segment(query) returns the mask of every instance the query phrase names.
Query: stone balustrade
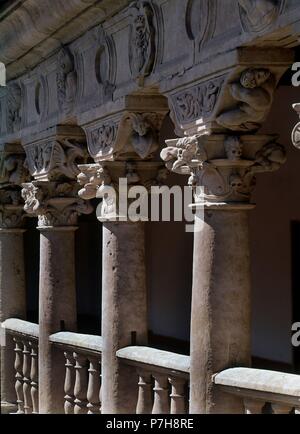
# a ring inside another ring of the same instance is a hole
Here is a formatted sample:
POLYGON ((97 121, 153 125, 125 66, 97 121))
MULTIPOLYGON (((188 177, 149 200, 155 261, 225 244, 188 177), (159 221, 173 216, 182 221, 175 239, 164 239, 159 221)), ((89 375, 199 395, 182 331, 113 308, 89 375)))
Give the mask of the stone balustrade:
POLYGON ((15 359, 14 367, 15 369, 15 385, 17 409, 17 414, 38 414, 38 351, 39 325, 18 319, 8 319, 2 323, 3 343, 5 345, 8 339, 12 339, 14 343, 15 359))
POLYGON ((66 332, 60 332, 50 336, 50 342, 64 352, 65 362, 65 366, 64 401, 64 408, 65 414, 101 414, 101 365, 102 339, 100 336, 96 336, 66 332))
POLYGON ((291 374, 265 370, 246 368, 233 368, 224 371, 213 376, 213 383, 224 392, 241 397, 242 397, 246 414, 259 414, 263 413, 284 414, 300 414, 300 376, 291 374))
POLYGON ((187 414, 189 405, 188 398, 189 375, 190 357, 147 347, 140 347, 134 346, 121 349, 117 353, 117 357, 125 364, 132 366, 136 368, 136 380, 138 383, 138 392, 136 410, 136 414, 187 414))

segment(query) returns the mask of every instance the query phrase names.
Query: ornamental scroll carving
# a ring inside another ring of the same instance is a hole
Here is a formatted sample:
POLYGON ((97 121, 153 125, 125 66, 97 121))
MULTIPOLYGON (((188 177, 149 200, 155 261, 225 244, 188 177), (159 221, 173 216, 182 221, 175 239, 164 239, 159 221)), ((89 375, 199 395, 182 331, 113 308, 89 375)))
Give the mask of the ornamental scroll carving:
POLYGON ((268 114, 273 102, 273 96, 276 86, 276 80, 272 73, 266 69, 247 69, 242 73, 239 81, 228 85, 230 94, 232 98, 235 102, 235 106, 219 115, 217 119, 218 124, 227 129, 235 131, 253 131, 258 130, 268 114))
POLYGON ((154 22, 155 17, 153 8, 150 2, 148 1, 137 0, 130 5, 131 19, 131 31, 129 51, 129 57, 132 74, 136 78, 140 80, 149 75, 152 71, 154 64, 156 52, 156 32, 154 22))
POLYGON ((283 8, 285 0, 238 0, 240 16, 241 21, 243 29, 248 32, 260 32, 264 30, 275 22, 283 8))

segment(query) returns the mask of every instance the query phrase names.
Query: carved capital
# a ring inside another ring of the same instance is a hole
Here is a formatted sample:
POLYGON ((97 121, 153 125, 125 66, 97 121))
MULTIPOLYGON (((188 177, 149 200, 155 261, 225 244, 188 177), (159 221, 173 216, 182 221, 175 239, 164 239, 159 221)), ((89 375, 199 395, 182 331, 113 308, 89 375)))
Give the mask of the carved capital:
MULTIPOLYGON (((297 123, 293 130, 292 135, 292 142, 294 146, 298 149, 300 149, 300 122, 298 123, 297 123)), ((300 118, 300 104, 294 104, 293 107, 299 116, 300 118)))
POLYGON ((241 49, 236 51, 236 57, 234 61, 224 56, 223 69, 219 72, 215 72, 208 78, 197 83, 189 84, 179 91, 175 90, 168 93, 171 110, 171 116, 176 127, 177 136, 190 136, 194 134, 201 134, 224 133, 228 131, 252 133, 257 131, 265 120, 271 108, 275 90, 279 80, 290 65, 293 59, 291 52, 273 49, 269 52, 258 49, 241 49), (224 66, 231 61, 231 66, 224 66))
POLYGON ((170 140, 166 142, 168 146, 161 152, 161 156, 169 170, 190 176, 189 183, 193 189, 196 203, 208 205, 237 204, 246 204, 250 201, 251 193, 255 185, 255 177, 257 173, 277 171, 286 160, 286 154, 283 146, 277 144, 277 136, 237 136, 213 135, 211 136, 194 136, 182 139, 170 140))
POLYGON ((159 146, 159 131, 164 118, 168 111, 168 107, 165 98, 161 97, 151 97, 149 102, 149 97, 143 97, 147 110, 142 107, 140 109, 134 108, 140 105, 141 98, 138 102, 134 97, 130 102, 126 101, 122 108, 115 115, 99 119, 83 126, 87 136, 89 154, 96 162, 122 160, 128 160, 151 159, 159 146))
POLYGON ((90 204, 90 203, 83 200, 78 197, 78 185, 74 182, 66 182, 62 183, 56 182, 33 181, 32 183, 23 183, 22 196, 25 202, 24 210, 30 215, 33 216, 38 217, 38 223, 39 227, 51 227, 74 226, 77 224, 77 219, 79 215, 92 213, 93 209, 90 204))
POLYGON ((22 227, 24 223, 24 215, 23 204, 20 190, 6 189, 0 189, 0 229, 13 229, 22 227))
POLYGON ((26 155, 26 164, 31 174, 36 180, 43 181, 75 180, 79 172, 76 165, 87 162, 88 155, 86 150, 82 133, 76 134, 70 129, 59 128, 40 138, 29 143, 24 144, 26 155))
POLYGON ((23 227, 24 219, 23 202, 22 200, 20 187, 22 183, 28 180, 28 171, 24 168, 25 155, 20 146, 4 144, 0 146, 0 229, 11 229, 23 227))
POLYGON ((169 173, 162 163, 152 162, 143 162, 125 161, 123 162, 106 162, 88 165, 82 165, 78 168, 82 171, 78 177, 78 181, 82 188, 77 192, 80 198, 88 200, 96 197, 101 200, 101 204, 98 208, 98 212, 97 216, 99 220, 123 219, 127 220, 127 215, 126 211, 132 200, 128 198, 128 192, 131 187, 139 186, 144 187, 144 192, 149 192, 152 186, 160 186, 164 184, 169 173))

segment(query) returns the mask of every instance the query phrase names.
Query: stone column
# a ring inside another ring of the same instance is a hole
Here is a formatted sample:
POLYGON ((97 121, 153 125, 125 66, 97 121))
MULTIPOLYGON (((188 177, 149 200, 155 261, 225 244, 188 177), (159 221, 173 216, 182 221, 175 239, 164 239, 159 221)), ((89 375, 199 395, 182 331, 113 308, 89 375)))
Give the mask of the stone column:
MULTIPOLYGON (((145 257, 144 223, 140 221, 131 222, 118 199, 124 196, 118 180, 126 181, 129 187, 143 187, 145 194, 152 183, 159 184, 166 170, 161 173, 162 163, 152 161, 159 146, 159 130, 168 108, 165 98, 158 95, 132 95, 127 98, 121 98, 113 104, 116 115, 112 118, 106 113, 102 118, 85 120, 83 127, 86 133, 89 152, 96 164, 79 166, 81 173, 78 180, 83 187, 79 194, 83 199, 103 198, 97 210, 98 219, 103 222, 103 270, 102 293, 102 333, 103 341, 102 364, 102 413, 135 413, 138 395, 138 385, 135 369, 120 364, 116 356, 116 351, 123 347, 134 345, 147 345, 148 326, 145 257)), ((130 207, 126 190, 123 205, 130 207)))
POLYGON ((116 351, 121 348, 132 345, 146 345, 148 332, 147 309, 147 294, 146 289, 144 223, 116 222, 104 222, 103 227, 103 247, 102 326, 103 347, 102 360, 102 413, 134 413, 137 401, 136 389, 131 369, 119 363, 116 357, 116 351))
MULTIPOLYGON (((147 184, 146 179, 152 184, 162 163, 136 163, 117 162, 90 165, 86 166, 80 166, 82 173, 79 178, 80 182, 85 187, 78 193, 82 198, 102 197, 102 201, 97 210, 97 217, 103 223, 102 308, 102 336, 103 340, 102 363, 102 414, 129 414, 135 413, 137 403, 138 389, 135 370, 119 362, 116 355, 118 349, 133 345, 147 345, 148 326, 145 257, 145 237, 143 221, 129 221, 125 214, 121 213, 119 200, 121 195, 117 184, 120 178, 128 181, 129 186, 143 184, 147 184), (114 186, 114 192, 118 192, 115 196, 111 191, 114 186)), ((127 192, 125 192, 127 205, 127 192)))
POLYGON ((63 353, 52 346, 49 341, 49 336, 62 330, 71 331, 76 331, 77 318, 75 268, 75 232, 77 228, 77 219, 80 214, 93 211, 88 203, 78 198, 78 191, 79 187, 75 179, 79 172, 75 163, 84 161, 84 153, 83 146, 79 140, 81 136, 65 139, 66 130, 59 127, 52 131, 46 133, 53 135, 49 138, 44 138, 25 146, 29 170, 36 180, 30 183, 23 184, 22 196, 25 201, 25 211, 30 215, 38 217, 38 229, 40 233, 40 269, 39 292, 39 413, 46 414, 64 413, 64 382, 65 370, 63 353))
MULTIPOLYGON (((24 162, 24 154, 19 146, 7 145, 1 145, 0 154, 0 324, 9 318, 15 318, 26 319, 26 293, 24 264, 23 225, 23 208, 20 188, 19 186, 26 178, 26 172, 23 166, 24 162)), ((5 336, 4 331, 1 331, 1 357, 0 361, 1 367, 1 407, 7 403, 12 403, 16 401, 15 388, 14 390, 15 380, 13 342, 5 336)))
POLYGON ((190 404, 190 413, 243 413, 244 409, 242 400, 219 391, 212 381, 212 376, 216 373, 229 368, 239 366, 251 366, 251 312, 248 213, 254 206, 250 202, 250 194, 254 186, 256 173, 277 170, 285 160, 285 153, 283 147, 276 143, 274 136, 220 135, 196 136, 167 142, 168 147, 162 151, 162 156, 170 170, 191 174, 189 182, 194 191, 194 201, 195 219, 191 331, 190 404))

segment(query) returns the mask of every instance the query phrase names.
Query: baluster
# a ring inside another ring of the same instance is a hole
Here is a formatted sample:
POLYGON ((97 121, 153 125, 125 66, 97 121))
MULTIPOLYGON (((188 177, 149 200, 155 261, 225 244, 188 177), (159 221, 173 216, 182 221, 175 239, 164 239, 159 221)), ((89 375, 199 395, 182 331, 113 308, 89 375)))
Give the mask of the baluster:
POLYGON ((30 376, 31 384, 30 382, 31 388, 31 397, 33 410, 32 411, 33 414, 38 414, 38 345, 34 342, 30 341, 31 351, 31 365, 30 376))
POLYGON ((292 409, 291 405, 284 404, 278 403, 272 403, 272 409, 274 414, 288 414, 290 413, 292 409))
POLYGON ((250 399, 244 399, 244 403, 245 411, 246 414, 262 414, 262 410, 265 404, 264 402, 258 400, 250 399))
POLYGON ((87 394, 87 361, 86 357, 81 355, 77 353, 73 353, 73 356, 76 362, 75 367, 76 374, 75 375, 75 382, 74 393, 75 397, 74 404, 75 402, 74 413, 77 414, 87 414, 87 398, 86 400, 87 394))
POLYGON ((185 388, 186 380, 181 378, 170 377, 169 381, 172 387, 171 396, 170 394, 171 400, 171 414, 184 414, 186 413, 185 392, 185 388))
POLYGON ((16 378, 15 388, 17 397, 17 401, 18 409, 17 414, 23 414, 24 412, 23 386, 23 356, 22 343, 19 339, 15 337, 13 340, 16 344, 14 349, 15 353, 15 363, 14 367, 16 372, 15 378, 16 378))
POLYGON ((152 393, 152 386, 151 373, 146 371, 140 371, 139 369, 138 373, 139 377, 138 387, 139 385, 138 400, 136 410, 136 414, 151 414, 153 406, 152 393))
POLYGON ((94 358, 90 358, 89 363, 89 368, 88 370, 89 374, 87 394, 87 398, 88 402, 87 406, 88 410, 88 414, 99 414, 100 402, 99 389, 100 391, 100 376, 99 363, 98 359, 94 358))
POLYGON ((74 366, 75 360, 74 362, 73 354, 69 352, 64 352, 64 355, 66 360, 65 365, 66 369, 65 376, 64 390, 65 394, 64 398, 65 400, 64 408, 65 414, 74 414, 74 401, 75 397, 74 397, 75 375, 74 366))
POLYGON ((25 340, 23 342, 23 384, 24 406, 24 410, 25 414, 30 414, 32 413, 31 392, 31 382, 30 378, 31 360, 31 354, 29 348, 29 342, 25 340))
POLYGON ((157 374, 153 374, 154 380, 155 378, 154 395, 154 403, 153 407, 152 414, 169 414, 169 398, 168 379, 165 375, 157 374))

